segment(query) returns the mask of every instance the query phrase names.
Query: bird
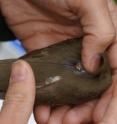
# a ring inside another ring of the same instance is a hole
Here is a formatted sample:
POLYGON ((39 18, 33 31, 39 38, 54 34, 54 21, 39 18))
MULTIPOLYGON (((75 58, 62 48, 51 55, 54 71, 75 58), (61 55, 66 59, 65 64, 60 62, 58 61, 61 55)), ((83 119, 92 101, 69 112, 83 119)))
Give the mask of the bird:
POLYGON ((82 39, 83 38, 74 38, 72 39, 68 39, 59 43, 50 46, 45 48, 35 50, 21 57, 16 59, 12 59, 0 60, 0 98, 4 98, 6 91, 8 87, 8 83, 10 75, 11 67, 12 63, 20 59, 22 59, 28 62, 31 66, 34 72, 34 74, 36 82, 36 93, 35 104, 41 105, 45 104, 53 106, 70 105, 78 105, 91 100, 99 98, 106 89, 110 86, 112 81, 112 77, 110 68, 108 60, 105 54, 106 53, 102 54, 102 59, 103 61, 98 72, 99 73, 93 74, 87 71, 84 67, 81 59, 82 39))

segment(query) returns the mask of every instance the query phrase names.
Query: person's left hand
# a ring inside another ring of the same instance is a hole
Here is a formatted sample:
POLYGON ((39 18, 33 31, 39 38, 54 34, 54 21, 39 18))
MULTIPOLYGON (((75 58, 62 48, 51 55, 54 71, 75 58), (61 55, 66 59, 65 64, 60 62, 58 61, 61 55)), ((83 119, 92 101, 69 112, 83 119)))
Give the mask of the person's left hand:
POLYGON ((35 97, 35 81, 32 69, 31 68, 26 62, 22 60, 19 60, 13 64, 12 68, 11 75, 9 83, 9 85, 5 98, 5 102, 4 100, 3 106, 0 112, 0 124, 27 124, 31 114, 33 110, 34 101, 35 97))

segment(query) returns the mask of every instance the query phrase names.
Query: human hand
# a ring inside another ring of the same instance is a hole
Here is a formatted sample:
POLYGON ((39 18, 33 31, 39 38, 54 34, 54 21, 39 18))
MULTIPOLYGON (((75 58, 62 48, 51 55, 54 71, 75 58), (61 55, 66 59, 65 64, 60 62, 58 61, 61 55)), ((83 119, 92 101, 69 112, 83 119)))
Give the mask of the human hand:
MULTIPOLYGON (((110 11, 108 2, 111 1, 103 0, 88 0, 87 2, 84 0, 75 0, 53 1, 54 0, 49 1, 39 0, 35 1, 29 0, 30 1, 22 0, 12 0, 12 2, 8 0, 2 0, 0 5, 2 9, 3 15, 5 16, 8 23, 10 27, 15 33, 23 42, 24 46, 29 50, 37 49, 38 48, 42 48, 63 40, 68 38, 84 36, 82 54, 82 58, 85 68, 91 72, 96 69, 100 63, 99 60, 100 56, 98 56, 109 48, 109 55, 111 66, 115 69, 116 65, 115 50, 116 46, 115 39, 115 26, 112 18, 115 17, 110 11)), ((86 104, 79 107, 76 107, 72 109, 68 106, 60 108, 54 111, 50 115, 51 108, 47 106, 41 106, 37 107, 36 112, 36 118, 37 122, 42 123, 50 123, 48 124, 57 123, 66 123, 66 121, 70 121, 68 123, 75 124, 74 123, 86 122, 92 120, 96 119, 92 119, 92 115, 95 115, 96 118, 98 114, 93 114, 94 109, 96 110, 97 106, 99 106, 97 102, 104 107, 100 101, 101 101, 106 97, 102 97, 102 100, 91 102, 86 104), (76 110, 76 116, 72 116, 69 114, 71 110, 74 114, 74 110, 76 110)), ((113 94, 111 93, 116 91, 112 87, 108 94, 113 94)), ((113 83, 116 76, 115 77, 115 73, 113 77, 113 83)), ((109 99, 105 102, 109 104, 109 99)))
POLYGON ((19 60, 13 64, 11 73, 10 82, 9 80, 9 85, 5 98, 5 102, 4 100, 3 106, 0 112, 0 123, 3 124, 27 124, 30 117, 31 113, 33 110, 34 101, 35 97, 35 81, 31 67, 25 62, 23 60, 19 60))
MULTIPOLYGON (((90 122, 93 122, 90 124, 116 124, 117 122, 117 117, 116 119, 117 111, 117 71, 117 35, 116 38, 111 46, 107 51, 107 52, 112 70, 112 86, 102 95, 101 99, 98 99, 84 104, 80 106, 76 106, 73 108, 71 108, 68 106, 58 108, 55 110, 51 112, 50 107, 44 106, 40 106, 35 109, 35 114, 37 122, 43 124, 47 122, 49 124, 79 124, 83 123, 86 124, 90 122)), ((114 4, 113 0, 109 0, 107 1, 108 3, 109 11, 114 25, 117 33, 117 6, 114 4)))
POLYGON ((13 1, 5 0, 0 0, 0 7, 3 14, 9 26, 14 32, 19 39, 21 39, 25 47, 29 50, 33 50, 38 48, 42 48, 61 41, 69 38, 78 37, 84 36, 83 42, 82 57, 83 62, 86 69, 92 72, 98 68, 100 56, 112 43, 114 41, 115 35, 115 30, 109 11, 107 3, 107 0, 64 0, 60 1, 48 0, 11 0, 13 1))

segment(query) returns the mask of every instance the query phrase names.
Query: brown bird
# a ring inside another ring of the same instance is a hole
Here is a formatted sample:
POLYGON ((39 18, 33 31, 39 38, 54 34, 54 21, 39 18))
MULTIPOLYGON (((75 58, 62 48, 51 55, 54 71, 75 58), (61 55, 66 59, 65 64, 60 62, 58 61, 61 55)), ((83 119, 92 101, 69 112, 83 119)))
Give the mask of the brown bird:
MULTIPOLYGON (((26 60, 31 66, 34 72, 36 80, 36 99, 35 103, 38 104, 48 104, 52 106, 69 104, 70 105, 80 104, 87 101, 97 98, 99 98, 102 93, 110 86, 111 82, 111 74, 110 67, 107 60, 106 55, 102 55, 102 61, 103 61, 99 70, 97 74, 92 74, 86 71, 83 66, 81 62, 81 51, 82 43, 81 39, 74 38, 76 39, 72 39, 63 42, 40 50, 36 50, 20 58, 26 60)), ((1 99, 5 93, 7 89, 10 75, 11 65, 14 61, 18 60, 16 59, 12 59, 8 60, 1 60, 0 63, 0 85, 1 99)))

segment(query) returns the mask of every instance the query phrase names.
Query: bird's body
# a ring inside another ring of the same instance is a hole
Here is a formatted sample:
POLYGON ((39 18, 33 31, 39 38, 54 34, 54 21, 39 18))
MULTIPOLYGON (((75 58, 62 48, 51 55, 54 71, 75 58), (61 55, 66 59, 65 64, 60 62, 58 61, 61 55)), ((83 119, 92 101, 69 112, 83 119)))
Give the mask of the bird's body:
MULTIPOLYGON (((53 106, 58 105, 63 105, 67 104, 72 105, 78 104, 97 98, 110 86, 111 82, 111 74, 109 65, 107 60, 106 57, 103 57, 103 61, 104 61, 100 69, 100 71, 98 75, 93 75, 87 72, 83 67, 81 61, 81 40, 76 38, 68 41, 69 40, 63 42, 40 50, 36 50, 20 58, 26 60, 31 66, 34 72, 36 80, 36 103, 39 104, 48 104, 53 106)), ((4 61, 0 61, 0 90, 3 94, 5 92, 8 86, 8 81, 12 62, 17 61, 15 60, 2 60, 4 61)))

